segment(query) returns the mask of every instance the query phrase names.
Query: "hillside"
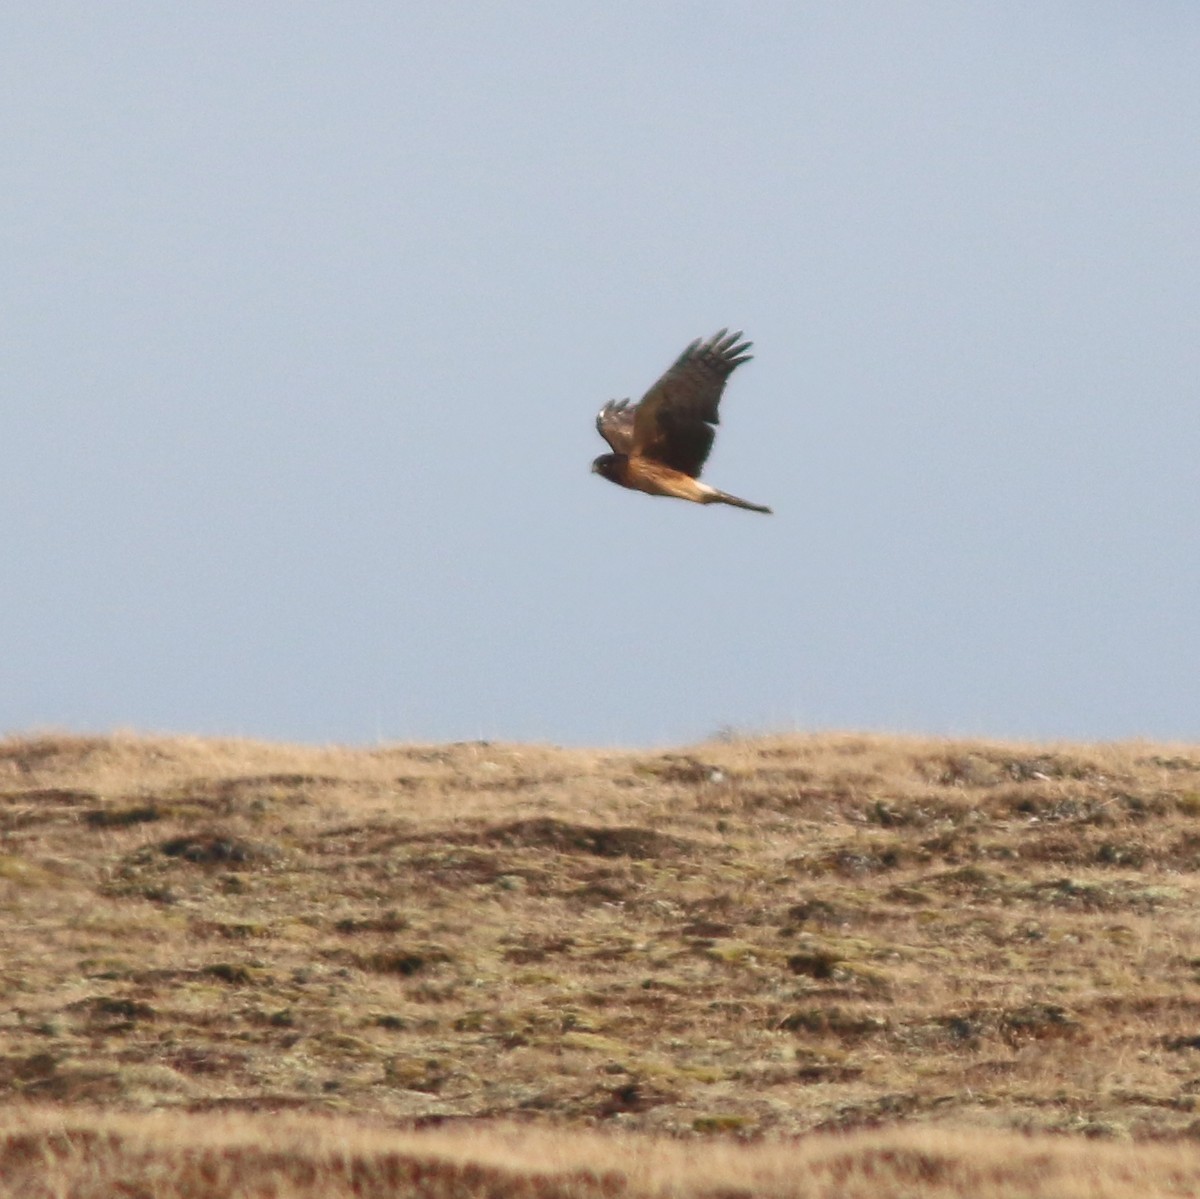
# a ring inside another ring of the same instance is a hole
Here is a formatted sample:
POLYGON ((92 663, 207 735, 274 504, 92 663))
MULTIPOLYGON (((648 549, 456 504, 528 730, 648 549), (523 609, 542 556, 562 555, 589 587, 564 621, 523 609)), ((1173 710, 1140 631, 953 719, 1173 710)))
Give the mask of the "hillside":
POLYGON ((488 1119, 591 1147, 596 1132, 646 1133, 711 1142, 779 1142, 800 1133, 883 1130, 924 1146, 1021 1133, 1075 1134, 1117 1143, 1105 1153, 1159 1152, 1196 1170, 1167 1195, 1200 1187, 1200 942, 1196 915, 1200 857, 1200 748, 1143 744, 1038 746, 845 735, 721 740, 673 753, 594 752, 484 743, 344 750, 191 739, 50 736, 0 741, 0 1089, 6 1102, 0 1153, 30 1154, 29 1128, 89 1127, 92 1112, 169 1112, 212 1137, 214 1115, 289 1112, 289 1121, 350 1117, 360 1129, 456 1131, 488 1119))

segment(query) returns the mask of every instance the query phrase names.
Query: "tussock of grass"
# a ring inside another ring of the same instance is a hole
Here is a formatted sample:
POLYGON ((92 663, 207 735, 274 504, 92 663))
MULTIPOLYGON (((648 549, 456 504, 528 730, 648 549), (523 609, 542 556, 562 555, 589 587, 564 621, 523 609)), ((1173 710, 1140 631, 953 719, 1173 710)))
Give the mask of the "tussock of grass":
POLYGON ((1200 955, 1195 914, 1200 866, 1200 749, 1157 745, 1039 746, 858 736, 726 739, 673 753, 592 752, 481 743, 351 750, 180 738, 50 736, 0 741, 0 1096, 13 1101, 188 1114, 232 1110, 331 1113, 413 1127, 440 1121, 516 1120, 559 1130, 605 1129, 745 1141, 903 1125, 1189 1143, 1200 1136, 1200 955))

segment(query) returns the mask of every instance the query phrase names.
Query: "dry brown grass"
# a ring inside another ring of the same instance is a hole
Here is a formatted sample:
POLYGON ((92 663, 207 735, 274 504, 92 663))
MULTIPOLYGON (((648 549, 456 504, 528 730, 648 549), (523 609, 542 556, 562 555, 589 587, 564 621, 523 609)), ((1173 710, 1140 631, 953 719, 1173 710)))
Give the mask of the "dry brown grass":
POLYGON ((133 1195, 191 1199, 257 1197, 276 1199, 379 1199, 416 1194, 432 1199, 493 1196, 499 1199, 629 1199, 690 1196, 723 1199, 873 1199, 900 1196, 988 1199, 1149 1199, 1194 1196, 1200 1188, 1200 1160, 1191 1145, 1098 1146, 1079 1141, 926 1128, 818 1135, 787 1143, 767 1142, 749 1146, 713 1137, 698 1145, 628 1134, 560 1133, 501 1124, 407 1133, 348 1118, 303 1117, 65 1114, 36 1108, 11 1115, 0 1133, 0 1195, 34 1199, 97 1199, 133 1195))
MULTIPOLYGON (((849 1174, 834 1186, 800 1161, 874 1161, 874 1194, 1071 1194, 1069 1179, 1095 1176, 1094 1195, 1194 1194, 1200 1084, 1200 950, 1195 913, 1200 864, 1200 747, 1148 745, 1041 746, 846 735, 724 740, 673 753, 602 753, 487 744, 340 750, 192 739, 46 737, 0 742, 0 1085, 8 1100, 7 1145, 75 1145, 48 1132, 56 1119, 77 1132, 91 1162, 106 1144, 123 1160, 162 1163, 167 1142, 262 1173, 254 1162, 352 1142, 365 1160, 455 1152, 478 1164, 495 1135, 524 1163, 561 1151, 566 1173, 647 1160, 679 1163, 674 1182, 630 1172, 627 1193, 732 1193, 718 1160, 767 1171, 745 1194, 856 1194, 849 1174), (1012 1133, 1074 1133, 1115 1143, 1101 1152, 1074 1142, 1014 1139, 1012 1133), (288 1121, 229 1123, 212 1113, 287 1111, 288 1121), (1011 1173, 989 1190, 963 1173, 991 1162, 1011 1173), (588 1130, 660 1134, 614 1150, 588 1130), (887 1162, 919 1162, 929 1153, 940 1163, 904 1182, 887 1162), (1042 1193, 1019 1181, 1035 1162, 1059 1180, 1042 1193), (95 1128, 96 1109, 144 1114, 95 1128), (664 1147, 662 1135, 704 1142, 702 1150, 664 1147), (520 1121, 520 1148, 493 1124, 520 1121), (814 1130, 859 1136, 793 1140, 814 1130)), ((603 1172, 581 1180, 544 1194, 604 1194, 603 1172)))

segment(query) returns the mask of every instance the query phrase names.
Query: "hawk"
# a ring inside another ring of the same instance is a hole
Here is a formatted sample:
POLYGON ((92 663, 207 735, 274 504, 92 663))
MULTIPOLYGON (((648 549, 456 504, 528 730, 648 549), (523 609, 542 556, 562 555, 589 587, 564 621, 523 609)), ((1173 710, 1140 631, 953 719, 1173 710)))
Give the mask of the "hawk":
POLYGON ((739 341, 743 334, 721 330, 706 341, 694 340, 636 405, 628 399, 607 402, 596 415, 597 430, 614 451, 595 458, 591 470, 612 482, 653 495, 674 497, 702 504, 719 503, 770 514, 771 508, 748 502, 698 480, 713 443, 720 399, 729 374, 752 356, 745 353, 753 343, 739 341))

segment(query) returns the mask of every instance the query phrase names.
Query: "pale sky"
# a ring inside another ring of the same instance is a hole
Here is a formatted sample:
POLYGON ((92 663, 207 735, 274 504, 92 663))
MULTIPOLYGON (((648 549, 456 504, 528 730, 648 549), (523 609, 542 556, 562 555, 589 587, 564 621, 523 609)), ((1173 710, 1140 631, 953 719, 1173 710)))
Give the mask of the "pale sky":
POLYGON ((8 4, 0 18, 0 354, 3 415, 0 731, 134 729, 344 743, 488 738, 588 745, 684 743, 726 730, 866 729, 1007 737, 1200 739, 1200 4, 1160 2, 487 3, 113 3, 8 4), (725 326, 746 331, 756 357, 732 376, 707 481, 775 509, 771 516, 637 495, 590 474, 601 402, 641 394, 689 341, 725 326))

